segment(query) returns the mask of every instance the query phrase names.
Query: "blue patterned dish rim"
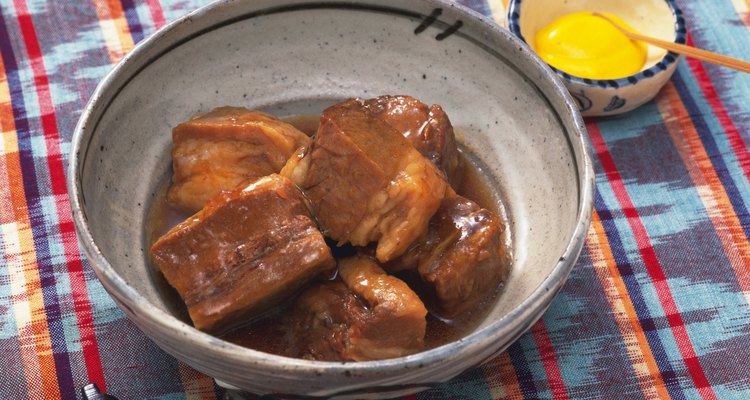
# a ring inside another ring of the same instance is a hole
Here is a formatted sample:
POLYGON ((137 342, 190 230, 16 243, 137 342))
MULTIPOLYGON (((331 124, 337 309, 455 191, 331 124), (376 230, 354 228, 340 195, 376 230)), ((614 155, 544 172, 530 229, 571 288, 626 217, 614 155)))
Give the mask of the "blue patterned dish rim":
MULTIPOLYGON (((574 82, 588 86, 605 88, 609 87, 614 88, 635 84, 641 80, 653 77, 658 73, 662 71, 667 70, 670 64, 677 62, 679 55, 672 52, 667 52, 667 54, 658 62, 649 68, 632 75, 626 77, 615 79, 602 80, 577 77, 550 65, 551 69, 568 81, 574 82)), ((680 44, 686 44, 687 36, 687 32, 683 15, 681 9, 676 5, 675 0, 664 0, 670 8, 674 17, 675 25, 675 35, 674 42, 680 44)), ((523 0, 510 1, 508 12, 508 22, 510 31, 517 36, 528 45, 528 42, 522 34, 520 27, 520 8, 523 0)))

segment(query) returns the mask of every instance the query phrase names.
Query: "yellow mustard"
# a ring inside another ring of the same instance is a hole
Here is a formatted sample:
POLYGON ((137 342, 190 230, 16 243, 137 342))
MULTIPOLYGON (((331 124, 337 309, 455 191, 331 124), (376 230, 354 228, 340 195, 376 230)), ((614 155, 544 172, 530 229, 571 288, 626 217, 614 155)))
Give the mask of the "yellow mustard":
MULTIPOLYGON (((535 35, 535 50, 542 59, 549 64, 572 75, 584 78, 599 79, 617 79, 637 73, 642 69, 646 59, 646 48, 644 44, 630 40, 611 23, 588 12, 576 12, 558 18, 542 29, 535 35)), ((618 17, 609 14, 605 14, 629 30, 634 30, 618 17)))

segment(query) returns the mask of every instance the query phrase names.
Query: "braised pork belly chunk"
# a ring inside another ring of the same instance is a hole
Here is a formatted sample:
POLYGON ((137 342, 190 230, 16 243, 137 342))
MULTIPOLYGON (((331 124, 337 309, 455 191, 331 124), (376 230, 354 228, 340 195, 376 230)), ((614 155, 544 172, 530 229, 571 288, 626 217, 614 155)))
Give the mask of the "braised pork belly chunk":
POLYGON ((439 104, 430 106, 410 96, 382 96, 371 99, 349 99, 329 107, 318 117, 294 116, 285 122, 269 114, 237 107, 222 107, 190 119, 172 129, 172 181, 159 204, 171 215, 146 232, 165 232, 149 247, 153 265, 175 290, 169 292, 185 309, 194 327, 251 348, 285 356, 326 361, 367 361, 406 356, 461 338, 482 322, 490 301, 508 275, 507 245, 499 199, 473 160, 458 147, 450 120, 439 104))
POLYGON ((377 242, 376 254, 379 261, 387 261, 403 253, 410 243, 425 232, 427 223, 439 206, 448 185, 441 172, 412 146, 399 132, 354 100, 331 106, 323 112, 319 128, 306 156, 311 159, 298 162, 307 170, 299 175, 297 170, 287 171, 292 176, 304 175, 304 179, 296 178, 311 203, 313 213, 326 235, 340 243, 350 243, 357 246, 364 246, 371 242, 377 242))
POLYGON ((460 177, 456 176, 459 170, 459 156, 453 128, 448 116, 439 105, 428 106, 424 103, 410 96, 399 95, 395 96, 386 95, 366 100, 359 99, 355 100, 361 104, 375 115, 381 118, 399 132, 412 144, 414 148, 431 161, 444 172, 449 182, 454 185, 460 177))
POLYGON ((184 301, 195 327, 207 331, 218 331, 249 320, 280 303, 297 290, 319 275, 331 272, 336 266, 330 250, 311 217, 300 192, 289 180, 276 174, 261 178, 241 189, 224 192, 211 199, 201 211, 175 227, 157 241, 151 248, 152 258, 169 282, 178 292, 184 301))
POLYGON ((474 308, 482 301, 490 297, 507 277, 508 272, 504 255, 502 236, 504 228, 499 216, 448 189, 439 209, 430 222, 428 232, 413 244, 403 256, 386 265, 386 269, 392 272, 403 270, 415 269, 428 291, 433 303, 432 307, 437 314, 445 318, 455 317, 474 308))
POLYGON ((365 257, 353 257, 339 261, 340 280, 324 283, 310 288, 299 297, 292 313, 288 339, 296 356, 310 359, 332 361, 360 361, 386 359, 415 353, 424 350, 427 310, 418 296, 402 281, 385 273, 372 258, 365 257))
POLYGON ((169 202, 190 212, 194 212, 202 208, 206 201, 223 190, 231 190, 241 184, 272 173, 278 173, 295 150, 310 143, 310 138, 294 127, 268 114, 237 107, 222 107, 205 114, 195 116, 190 120, 175 127, 172 132, 173 142, 172 156, 173 166, 173 182, 168 192, 167 198, 169 202))

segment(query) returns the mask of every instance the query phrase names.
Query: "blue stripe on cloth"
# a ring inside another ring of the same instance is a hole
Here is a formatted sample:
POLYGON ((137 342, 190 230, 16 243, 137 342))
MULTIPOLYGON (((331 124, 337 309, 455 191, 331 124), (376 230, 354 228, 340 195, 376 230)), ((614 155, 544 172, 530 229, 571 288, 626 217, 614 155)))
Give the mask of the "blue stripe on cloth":
MULTIPOLYGON (((690 231, 698 221, 685 215, 685 211, 690 211, 689 215, 705 215, 705 208, 698 195, 693 182, 680 156, 665 127, 663 118, 654 102, 650 102, 628 114, 633 118, 615 119, 604 119, 597 122, 630 197, 638 211, 641 221, 648 227, 647 232, 655 247, 668 244, 673 240, 671 236, 678 232, 690 231), (643 170, 642 165, 655 165, 659 168, 643 170), (657 223, 664 218, 668 218, 669 224, 657 223), (681 207, 675 207, 676 202, 681 207)), ((630 229, 617 200, 613 195, 605 195, 605 200, 618 223, 617 227, 624 232, 630 229)), ((638 245, 632 237, 622 239, 629 251, 638 251, 638 245)), ((606 177, 602 173, 598 176, 600 187, 606 184, 606 177)))
POLYGON ((475 11, 482 13, 483 15, 492 18, 492 13, 489 5, 488 0, 459 0, 456 2, 475 11))
POLYGON ((486 379, 480 369, 471 369, 453 379, 448 383, 439 384, 435 386, 431 390, 423 392, 417 394, 417 398, 427 400, 436 397, 451 399, 462 399, 473 400, 492 399, 492 395, 489 390, 486 379))
POLYGON ((60 307, 56 291, 56 279, 52 264, 42 262, 44 257, 49 257, 44 211, 39 202, 40 194, 36 178, 37 174, 33 152, 31 148, 31 136, 30 125, 26 115, 27 106, 24 100, 23 85, 19 78, 19 69, 12 46, 3 8, 0 8, 0 56, 5 67, 7 81, 11 94, 11 107, 16 125, 20 160, 23 173, 23 182, 30 221, 33 240, 38 260, 38 270, 42 288, 42 296, 51 343, 56 375, 61 393, 74 393, 75 389, 71 369, 71 364, 68 352, 60 307))
POLYGON ((658 332, 653 325, 653 320, 639 282, 633 267, 628 259, 627 254, 623 246, 620 234, 612 217, 612 213, 603 200, 601 192, 603 186, 598 184, 593 205, 600 216, 601 222, 610 245, 611 250, 619 272, 622 278, 632 302, 638 318, 668 391, 671 397, 677 399, 685 399, 675 372, 658 332))
POLYGON ((214 0, 197 0, 188 2, 184 1, 165 2, 161 2, 163 9, 165 19, 168 23, 178 18, 183 16, 187 13, 195 10, 206 5, 211 4, 214 0))
POLYGON ((156 32, 157 28, 154 21, 151 13, 150 8, 146 2, 139 1, 137 6, 134 9, 137 18, 140 22, 140 24, 144 38, 146 38, 156 32))
MULTIPOLYGON (((688 17, 687 25, 696 47, 705 49, 744 60, 750 60, 750 26, 748 26, 748 14, 740 16, 731 1, 681 1, 680 6, 688 17), (717 24, 713 21, 723 21, 717 24)), ((716 65, 705 63, 704 65, 709 73, 709 77, 716 87, 723 103, 728 106, 729 110, 737 110, 732 116, 744 121, 741 132, 747 132, 750 127, 750 118, 739 113, 746 110, 747 93, 750 93, 750 74, 744 73, 716 65)), ((741 0, 736 2, 747 6, 747 1, 741 0)))
POLYGON ((643 395, 637 376, 641 372, 634 369, 613 311, 591 261, 588 247, 584 246, 577 263, 562 290, 553 301, 543 318, 547 327, 549 338, 555 350, 561 376, 571 399, 588 398, 636 398, 643 395), (601 382, 618 382, 618 385, 601 385, 601 382))
POLYGON ((722 129, 714 114, 704 110, 711 110, 707 103, 697 104, 698 98, 703 99, 700 94, 700 89, 694 79, 685 80, 685 69, 679 68, 673 76, 672 80, 683 104, 689 114, 709 158, 728 196, 733 209, 739 220, 746 237, 750 237, 750 216, 747 205, 750 204, 750 191, 748 181, 733 152, 727 141, 722 129), (717 139, 721 140, 721 143, 717 143, 717 139))

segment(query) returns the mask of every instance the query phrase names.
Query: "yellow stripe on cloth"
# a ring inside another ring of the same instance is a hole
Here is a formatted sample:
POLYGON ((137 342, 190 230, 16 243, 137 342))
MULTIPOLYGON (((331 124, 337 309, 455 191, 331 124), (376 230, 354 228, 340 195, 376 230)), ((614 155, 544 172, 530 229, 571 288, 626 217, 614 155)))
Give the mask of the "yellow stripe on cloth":
POLYGON ((482 371, 487 378, 489 389, 493 399, 498 399, 523 400, 524 396, 521 390, 515 370, 513 366, 508 352, 504 350, 501 354, 482 366, 482 371))
POLYGON ((735 9, 740 16, 743 17, 749 12, 750 4, 750 0, 731 0, 732 3, 735 9))
POLYGON ((134 44, 121 3, 115 0, 93 0, 104 38, 105 44, 109 54, 110 60, 114 63, 118 62, 122 57, 134 47, 134 44))
POLYGON ((611 250, 610 245, 598 213, 594 212, 592 218, 592 223, 587 236, 586 245, 596 274, 600 281, 616 322, 620 331, 628 356, 632 364, 642 392, 647 399, 666 399, 670 398, 654 357, 644 333, 632 302, 611 250))

